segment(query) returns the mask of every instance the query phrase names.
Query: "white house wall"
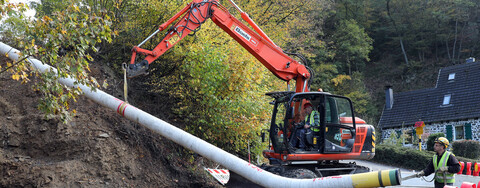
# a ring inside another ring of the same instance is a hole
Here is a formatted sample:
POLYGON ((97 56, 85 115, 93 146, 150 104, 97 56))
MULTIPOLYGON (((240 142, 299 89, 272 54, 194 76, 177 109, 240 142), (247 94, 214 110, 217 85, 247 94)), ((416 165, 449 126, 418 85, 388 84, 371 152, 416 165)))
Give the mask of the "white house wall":
MULTIPOLYGON (((446 122, 432 123, 426 124, 424 128, 424 133, 422 136, 422 149, 426 149, 426 143, 429 135, 435 133, 443 132, 446 136, 446 125, 460 126, 469 123, 471 124, 472 132, 472 140, 480 141, 480 118, 478 119, 472 119, 460 121, 451 121, 447 123, 446 122)), ((398 131, 402 129, 403 128, 391 128, 389 129, 383 129, 382 134, 382 140, 384 141, 389 138, 390 138, 392 131, 398 131)), ((410 127, 404 127, 403 130, 408 130, 412 128, 412 126, 408 126, 410 127)), ((417 144, 413 144, 414 146, 418 146, 418 142, 417 144)))

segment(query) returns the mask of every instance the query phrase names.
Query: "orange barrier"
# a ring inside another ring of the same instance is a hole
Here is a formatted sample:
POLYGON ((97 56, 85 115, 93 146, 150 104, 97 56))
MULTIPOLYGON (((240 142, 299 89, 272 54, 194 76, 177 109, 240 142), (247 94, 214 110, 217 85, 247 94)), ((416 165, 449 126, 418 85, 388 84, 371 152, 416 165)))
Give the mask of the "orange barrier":
POLYGON ((476 162, 474 163, 473 172, 473 176, 479 176, 480 172, 479 165, 480 164, 476 162))
POLYGON ((472 163, 471 162, 467 162, 466 165, 466 175, 472 175, 472 163))
POLYGON ((476 184, 468 182, 464 182, 462 183, 460 188, 476 188, 476 184))
POLYGON ((464 162, 459 162, 461 167, 460 171, 456 174, 462 174, 464 169, 464 165, 465 167, 464 162))

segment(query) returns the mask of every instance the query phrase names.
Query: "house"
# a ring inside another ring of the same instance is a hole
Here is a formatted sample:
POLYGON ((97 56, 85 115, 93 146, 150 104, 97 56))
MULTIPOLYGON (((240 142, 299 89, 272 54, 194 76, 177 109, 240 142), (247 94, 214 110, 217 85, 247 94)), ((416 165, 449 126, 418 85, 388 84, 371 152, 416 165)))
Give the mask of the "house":
POLYGON ((416 122, 424 122, 425 126, 422 136, 422 148, 426 148, 426 142, 429 135, 433 133, 443 132, 449 141, 454 141, 468 139, 480 141, 480 62, 475 62, 475 58, 468 58, 467 63, 447 67, 440 69, 436 85, 434 88, 430 88, 398 93, 394 94, 391 86, 386 86, 386 104, 381 116, 379 123, 382 133, 382 139, 388 139, 393 132, 400 133, 406 133, 407 137, 406 143, 419 144, 414 142, 416 135, 415 129, 413 128, 416 122))

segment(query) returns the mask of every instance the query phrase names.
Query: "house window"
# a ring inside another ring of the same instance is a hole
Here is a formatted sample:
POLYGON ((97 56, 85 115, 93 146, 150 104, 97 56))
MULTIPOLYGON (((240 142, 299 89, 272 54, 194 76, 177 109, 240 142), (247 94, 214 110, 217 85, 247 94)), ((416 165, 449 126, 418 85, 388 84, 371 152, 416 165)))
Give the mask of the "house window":
POLYGON ((461 140, 465 139, 464 135, 465 137, 464 126, 462 125, 458 125, 460 126, 455 126, 455 135, 454 133, 455 137, 454 140, 461 140))
POLYGON ((450 73, 448 79, 450 81, 455 79, 455 73, 450 73))
POLYGON ((449 105, 450 104, 451 94, 446 94, 448 95, 444 95, 443 104, 444 105, 449 105))

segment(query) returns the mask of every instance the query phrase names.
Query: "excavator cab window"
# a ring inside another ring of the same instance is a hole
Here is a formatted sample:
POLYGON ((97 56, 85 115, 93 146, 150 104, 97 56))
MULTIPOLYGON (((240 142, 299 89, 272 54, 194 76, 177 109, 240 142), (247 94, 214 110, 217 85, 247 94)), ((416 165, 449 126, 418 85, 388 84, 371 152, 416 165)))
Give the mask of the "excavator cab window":
POLYGON ((346 153, 351 152, 352 148, 353 148, 354 138, 353 134, 355 129, 352 125, 343 124, 340 120, 343 117, 353 117, 353 110, 352 106, 351 101, 347 98, 336 96, 331 96, 327 95, 325 98, 325 109, 324 107, 325 116, 324 120, 325 126, 325 134, 324 153, 346 153))
POLYGON ((288 116, 293 113, 293 109, 287 105, 288 104, 284 101, 289 98, 283 97, 279 98, 276 98, 275 102, 274 103, 274 107, 269 135, 275 152, 279 152, 286 151, 287 147, 286 148, 287 139, 288 135, 284 125, 285 125, 286 120, 289 119, 288 116))

